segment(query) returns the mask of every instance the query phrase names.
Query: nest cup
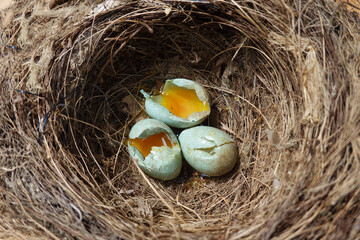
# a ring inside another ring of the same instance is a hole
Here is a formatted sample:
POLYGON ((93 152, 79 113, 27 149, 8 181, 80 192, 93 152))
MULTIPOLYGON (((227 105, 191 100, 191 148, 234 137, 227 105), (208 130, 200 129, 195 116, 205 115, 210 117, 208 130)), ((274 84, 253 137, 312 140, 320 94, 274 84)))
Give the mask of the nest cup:
MULTIPOLYGON (((350 172, 356 173, 358 166, 336 157, 336 150, 329 154, 339 139, 348 139, 336 131, 346 120, 333 112, 345 109, 343 102, 333 107, 331 101, 340 101, 338 96, 350 95, 340 86, 346 82, 337 79, 327 71, 334 64, 325 61, 324 52, 331 61, 338 56, 333 41, 341 36, 345 47, 353 45, 337 27, 338 21, 332 8, 309 3, 306 10, 298 21, 303 25, 298 34, 288 26, 295 22, 294 11, 301 6, 270 1, 265 3, 227 1, 195 1, 173 2, 161 1, 157 3, 134 1, 100 12, 94 12, 78 23, 74 29, 53 43, 55 54, 47 70, 48 88, 45 92, 51 111, 41 108, 36 147, 46 149, 38 155, 51 160, 41 163, 38 171, 44 175, 35 183, 52 196, 40 200, 34 197, 33 201, 41 203, 39 209, 31 207, 34 219, 42 219, 47 225, 35 224, 40 231, 52 236, 90 239, 99 237, 111 239, 116 237, 141 239, 166 238, 191 238, 203 236, 209 239, 257 239, 302 237, 337 236, 325 231, 326 213, 330 210, 341 211, 340 203, 349 203, 352 195, 355 200, 360 193, 353 188, 347 188, 352 181, 351 175, 340 188, 348 199, 334 197, 339 190, 333 191, 334 179, 340 178, 343 173, 332 170, 340 163, 347 165, 350 172), (165 182, 147 177, 130 157, 126 146, 129 130, 137 121, 148 117, 144 110, 144 100, 139 90, 157 93, 166 79, 187 78, 202 84, 208 90, 211 100, 211 114, 203 124, 221 129, 229 134, 235 142, 238 150, 238 163, 231 172, 221 177, 211 178, 198 174, 185 163, 180 176, 173 181, 165 182), (318 229, 312 229, 308 224, 314 219, 318 220, 318 229), (316 25, 311 22, 320 9, 324 18, 316 18, 316 25), (325 198, 329 194, 332 203, 318 202, 319 198, 325 198), (331 96, 331 87, 337 91, 331 96), (319 175, 328 177, 320 180, 319 175)), ((344 236, 356 237, 351 227, 346 229, 344 236)), ((340 74, 341 79, 346 75, 334 67, 332 73, 340 74)), ((342 25, 342 31, 352 31, 350 25, 342 25)), ((351 132, 344 128, 344 136, 353 136, 351 132)), ((360 209, 349 205, 355 213, 360 209)), ((358 130, 359 124, 354 122, 354 128, 358 130)))
MULTIPOLYGON (((60 143, 68 152, 79 176, 83 175, 93 185, 99 186, 88 190, 108 201, 124 201, 115 212, 120 215, 130 201, 133 213, 143 208, 147 209, 136 222, 141 225, 153 226, 169 219, 175 223, 180 223, 183 229, 190 232, 213 226, 220 229, 227 224, 250 220, 256 216, 255 207, 264 206, 269 199, 266 195, 274 194, 273 182, 292 181, 292 177, 285 173, 294 171, 294 163, 285 160, 279 167, 280 151, 275 151, 268 141, 265 131, 286 133, 285 138, 298 139, 298 130, 292 121, 293 126, 285 126, 281 116, 287 115, 291 119, 299 119, 296 99, 282 107, 278 104, 290 95, 300 94, 297 86, 292 84, 295 80, 295 71, 289 68, 291 59, 280 58, 267 38, 268 30, 254 24, 243 18, 236 6, 207 4, 179 4, 160 7, 151 5, 144 9, 135 4, 97 15, 89 27, 84 23, 74 34, 72 47, 64 50, 64 55, 53 65, 53 71, 60 74, 52 81, 61 87, 60 95, 65 96, 63 113, 57 121, 63 126, 58 133, 60 143), (186 164, 178 178, 168 183, 148 178, 140 172, 127 153, 126 142, 129 130, 136 121, 147 117, 144 111, 144 99, 138 90, 143 89, 149 92, 157 92, 166 79, 185 78, 193 80, 206 87, 212 100, 211 115, 203 124, 220 128, 229 134, 237 144, 238 154, 238 164, 232 172, 223 177, 209 179, 198 175, 186 164), (249 206, 239 210, 244 204, 249 206)), ((291 151, 282 154, 290 155, 291 151)))

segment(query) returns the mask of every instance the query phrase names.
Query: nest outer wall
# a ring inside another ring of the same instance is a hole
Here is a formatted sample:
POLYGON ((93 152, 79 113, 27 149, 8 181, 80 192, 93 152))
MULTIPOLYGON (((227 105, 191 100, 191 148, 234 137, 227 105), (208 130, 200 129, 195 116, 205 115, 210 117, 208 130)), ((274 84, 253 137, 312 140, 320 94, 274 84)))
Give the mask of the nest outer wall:
POLYGON ((0 170, 0 238, 136 239, 192 239, 196 237, 207 239, 356 239, 360 237, 359 173, 360 141, 360 45, 359 17, 356 12, 348 12, 342 3, 314 1, 139 1, 72 2, 60 1, 40 2, 27 3, 19 0, 6 12, 1 12, 2 28, 0 51, 1 62, 0 101, 2 108, 0 149, 1 153, 0 170), (165 80, 171 78, 188 78, 203 84, 210 93, 212 112, 205 124, 224 130, 236 141, 240 163, 228 175, 216 178, 208 178, 195 172, 185 163, 180 176, 173 181, 165 182, 146 177, 128 155, 126 145, 129 130, 136 121, 146 118, 140 89, 157 92, 165 80))

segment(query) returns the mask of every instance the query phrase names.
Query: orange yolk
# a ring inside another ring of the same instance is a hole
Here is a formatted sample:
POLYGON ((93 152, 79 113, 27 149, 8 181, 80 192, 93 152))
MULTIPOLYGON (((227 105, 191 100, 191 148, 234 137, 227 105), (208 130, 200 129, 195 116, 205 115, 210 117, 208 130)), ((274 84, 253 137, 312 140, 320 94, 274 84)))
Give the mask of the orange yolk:
POLYGON ((166 108, 174 115, 183 118, 188 118, 192 113, 197 112, 209 111, 209 106, 208 102, 200 100, 197 95, 195 89, 188 89, 179 87, 173 84, 165 84, 165 86, 160 95, 152 96, 152 99, 160 104, 166 108))
POLYGON ((146 138, 140 138, 130 139, 129 142, 130 145, 136 147, 142 154, 145 159, 148 154, 149 154, 153 146, 159 147, 163 146, 167 146, 171 148, 173 147, 172 141, 169 135, 164 132, 160 132, 160 133, 152 135, 146 138))

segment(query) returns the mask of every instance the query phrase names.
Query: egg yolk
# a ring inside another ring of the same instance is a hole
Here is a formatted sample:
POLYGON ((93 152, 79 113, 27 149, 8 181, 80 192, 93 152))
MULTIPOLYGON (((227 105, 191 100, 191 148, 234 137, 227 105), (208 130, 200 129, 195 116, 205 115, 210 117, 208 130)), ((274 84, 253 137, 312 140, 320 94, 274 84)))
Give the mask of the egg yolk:
POLYGON ((183 118, 188 118, 192 113, 197 112, 209 111, 209 105, 207 101, 201 101, 198 97, 194 89, 188 89, 180 87, 170 83, 167 83, 163 89, 160 95, 152 96, 152 99, 166 108, 174 115, 183 118))
POLYGON ((157 146, 155 147, 167 146, 171 148, 173 147, 173 144, 171 139, 169 135, 164 132, 160 132, 160 133, 152 135, 146 138, 140 138, 130 139, 129 142, 130 145, 135 147, 140 151, 144 158, 149 154, 152 148, 152 147, 157 146))

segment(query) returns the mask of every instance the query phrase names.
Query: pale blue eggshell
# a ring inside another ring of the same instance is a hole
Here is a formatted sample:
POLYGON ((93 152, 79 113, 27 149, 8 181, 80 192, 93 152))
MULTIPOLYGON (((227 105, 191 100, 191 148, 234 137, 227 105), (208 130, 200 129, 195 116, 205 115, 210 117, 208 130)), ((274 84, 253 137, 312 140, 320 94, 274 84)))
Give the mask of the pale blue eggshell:
POLYGON ((162 132, 166 132, 170 137, 174 145, 173 148, 165 146, 157 147, 153 147, 149 155, 147 155, 145 159, 141 153, 136 147, 132 146, 128 143, 128 147, 129 153, 132 158, 136 159, 139 167, 147 174, 155 178, 162 180, 171 180, 177 177, 181 171, 182 163, 182 156, 181 151, 178 140, 172 130, 165 124, 157 120, 153 119, 146 119, 138 122, 134 125, 130 131, 129 136, 130 139, 141 138, 145 138, 158 133, 162 132))
POLYGON ((201 173, 211 176, 220 176, 225 174, 232 170, 237 161, 237 155, 238 157, 236 146, 230 136, 217 128, 205 126, 199 126, 183 130, 179 136, 179 140, 183 155, 185 159, 193 168, 201 173))
MULTIPOLYGON (((198 113, 194 113, 187 118, 182 118, 174 115, 166 108, 160 104, 155 101, 151 99, 151 95, 142 90, 141 89, 141 93, 145 96, 145 109, 148 115, 153 118, 165 123, 170 126, 178 128, 186 128, 194 126, 199 124, 203 121, 209 116, 210 112, 210 108, 209 107, 209 111, 200 112, 198 113)), ((167 80, 165 84, 171 83, 180 87, 191 89, 195 89, 195 91, 200 100, 208 102, 210 107, 210 99, 208 94, 205 88, 199 84, 191 80, 179 78, 175 79, 167 80)))

